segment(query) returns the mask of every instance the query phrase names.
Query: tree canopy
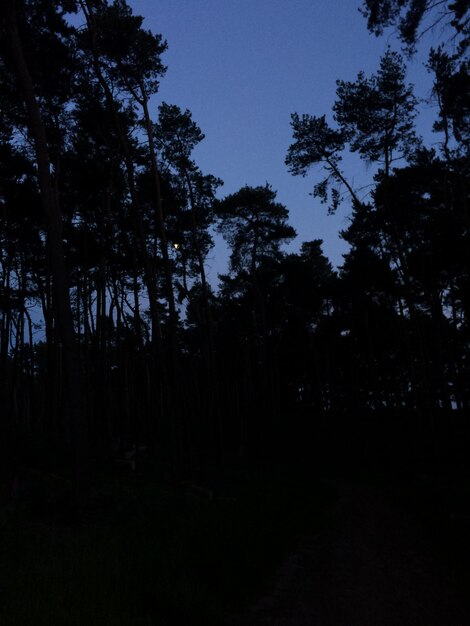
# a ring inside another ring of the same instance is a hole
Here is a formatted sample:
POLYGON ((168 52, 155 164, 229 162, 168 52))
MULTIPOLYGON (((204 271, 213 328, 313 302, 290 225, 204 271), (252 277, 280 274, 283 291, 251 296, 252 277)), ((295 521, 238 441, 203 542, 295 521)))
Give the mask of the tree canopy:
POLYGON ((145 445, 159 474, 179 485, 188 475, 238 464, 271 469, 283 456, 285 442, 297 427, 296 416, 322 426, 321 436, 344 437, 367 415, 382 420, 405 415, 424 451, 442 451, 437 424, 469 411, 469 346, 470 277, 469 270, 469 79, 466 47, 469 2, 363 2, 369 28, 378 34, 395 24, 405 44, 416 45, 429 19, 447 21, 459 44, 452 48, 445 37, 430 50, 427 67, 433 78, 434 137, 419 137, 416 124, 422 104, 406 76, 406 58, 389 48, 377 63, 377 71, 339 79, 331 111, 291 114, 292 141, 284 161, 292 176, 313 176, 313 195, 334 212, 342 201, 350 209, 341 236, 349 246, 340 267, 334 268, 324 254, 318 233, 297 233, 289 221, 289 210, 277 197, 278 182, 243 186, 224 195, 222 180, 199 164, 198 151, 206 135, 189 109, 160 99, 159 86, 165 78, 165 36, 149 31, 125 0, 71 0, 53 4, 42 0, 5 0, 1 8, 0 57, 0 398, 5 418, 0 422, 2 445, 20 450, 10 462, 12 477, 41 436, 51 444, 51 455, 38 454, 44 466, 61 468, 73 481, 76 507, 85 507, 92 468, 108 462, 116 450, 145 445), (215 281, 208 271, 221 236, 230 254, 228 270, 215 281), (370 184, 366 191, 356 188, 346 154, 354 152, 368 169, 370 184))

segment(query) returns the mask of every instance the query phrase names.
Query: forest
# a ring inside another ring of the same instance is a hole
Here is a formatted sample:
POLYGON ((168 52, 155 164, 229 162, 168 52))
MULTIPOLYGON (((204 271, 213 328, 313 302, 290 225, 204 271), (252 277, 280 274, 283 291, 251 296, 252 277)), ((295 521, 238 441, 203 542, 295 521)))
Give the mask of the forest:
POLYGON ((205 135, 190 111, 155 98, 166 73, 164 34, 152 33, 125 0, 3 0, 0 12, 0 458, 2 507, 42 509, 42 499, 69 510, 74 520, 85 520, 96 508, 96 485, 101 475, 143 475, 161 489, 192 489, 193 495, 210 500, 228 475, 270 477, 295 466, 301 477, 363 473, 376 476, 469 476, 470 416, 470 82, 468 56, 470 7, 468 1, 365 0, 357 5, 373 38, 392 28, 403 52, 388 49, 378 62, 376 73, 337 81, 336 99, 325 115, 291 112, 291 143, 283 159, 290 174, 311 179, 313 194, 329 213, 346 203, 351 217, 341 236, 350 247, 336 270, 314 236, 293 253, 287 246, 296 236, 287 207, 277 201, 276 180, 224 194, 222 179, 199 168, 193 154, 205 135), (421 104, 407 78, 407 65, 429 24, 435 29, 426 68, 432 77, 433 138, 421 138, 416 126, 421 104), (220 235, 230 250, 229 266, 216 285, 207 278, 207 259, 220 235), (373 183, 367 190, 357 189, 342 160, 353 152, 368 166, 373 183))

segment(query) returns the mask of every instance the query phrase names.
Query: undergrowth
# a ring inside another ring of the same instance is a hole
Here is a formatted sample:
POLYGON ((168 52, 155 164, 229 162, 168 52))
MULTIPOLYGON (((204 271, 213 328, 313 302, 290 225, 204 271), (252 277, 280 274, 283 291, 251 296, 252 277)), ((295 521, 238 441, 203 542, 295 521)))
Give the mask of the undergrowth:
POLYGON ((94 488, 89 512, 79 526, 42 511, 7 507, 2 513, 0 543, 0 623, 4 626, 121 626, 222 625, 226 615, 234 613, 260 591, 299 535, 317 530, 331 494, 325 487, 306 478, 294 476, 271 479, 249 476, 227 481, 225 489, 212 500, 191 496, 183 489, 170 488, 147 475, 113 473, 101 476, 94 488))

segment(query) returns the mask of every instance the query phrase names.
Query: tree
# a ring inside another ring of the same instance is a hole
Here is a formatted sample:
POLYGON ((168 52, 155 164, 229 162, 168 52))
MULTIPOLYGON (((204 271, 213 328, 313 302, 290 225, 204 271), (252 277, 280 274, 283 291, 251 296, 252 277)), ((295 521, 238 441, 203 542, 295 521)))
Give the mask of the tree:
POLYGON ((269 290, 269 322, 272 335, 278 342, 278 357, 283 400, 308 408, 316 412, 323 412, 332 406, 331 388, 328 387, 331 376, 331 364, 334 360, 334 347, 330 341, 326 322, 330 318, 332 310, 331 306, 337 278, 332 266, 324 255, 321 248, 323 242, 319 239, 302 243, 299 253, 290 253, 280 260, 274 271, 277 278, 271 277, 271 286, 269 290))
POLYGON ((287 223, 288 211, 282 204, 275 202, 276 194, 268 184, 254 188, 247 186, 215 203, 214 208, 218 222, 217 228, 231 247, 230 268, 232 276, 238 284, 237 288, 243 292, 243 285, 246 285, 251 303, 252 311, 253 328, 259 346, 261 362, 266 363, 266 351, 268 329, 266 319, 266 285, 260 281, 260 269, 271 262, 282 258, 281 245, 293 239, 296 234, 294 229, 287 223))
MULTIPOLYGON (((159 36, 153 38, 150 33, 142 35, 142 18, 132 16, 132 12, 125 2, 119 0, 110 6, 105 2, 86 0, 80 0, 80 5, 86 19, 87 30, 81 33, 78 39, 79 45, 83 51, 92 76, 94 75, 103 93, 108 110, 112 117, 119 140, 122 155, 126 170, 132 210, 134 215, 134 229, 144 264, 144 272, 152 319, 152 334, 154 347, 160 343, 161 328, 155 272, 146 244, 147 235, 144 221, 136 190, 136 165, 134 157, 136 144, 135 138, 122 113, 123 105, 115 96, 113 92, 114 87, 134 91, 141 86, 145 89, 145 80, 149 79, 151 87, 156 88, 158 84, 151 73, 154 67, 157 76, 165 71, 159 58, 165 47, 159 36), (137 57, 136 48, 141 44, 150 51, 150 59, 137 57), (118 27, 123 51, 122 56, 116 47, 115 32, 118 27), (130 77, 123 72, 129 69, 130 77)), ((170 325, 172 342, 174 345, 176 332, 176 318, 166 238, 162 245, 162 252, 164 259, 166 294, 172 320, 170 325)), ((161 205, 160 180, 154 166, 155 155, 151 156, 153 178, 155 186, 156 220, 159 226, 160 238, 165 238, 161 205)), ((140 94, 131 94, 134 98, 140 94)), ((131 115, 135 114, 131 106, 131 115)), ((164 366, 163 359, 159 365, 164 366)))
POLYGON ((281 246, 295 237, 295 231, 287 222, 288 212, 286 207, 276 201, 276 193, 268 184, 252 188, 247 186, 215 203, 214 209, 218 222, 217 229, 231 247, 230 264, 230 276, 222 276, 222 301, 228 300, 229 310, 235 305, 238 310, 234 312, 239 327, 237 344, 244 366, 239 388, 243 390, 243 402, 247 408, 239 415, 242 438, 241 450, 260 451, 260 459, 265 453, 268 458, 276 446, 279 410, 276 361, 273 350, 274 346, 269 326, 270 295, 273 272, 282 257, 281 246))
POLYGON ((458 55, 450 55, 440 46, 436 49, 431 49, 429 56, 428 69, 434 73, 434 83, 433 92, 437 101, 439 117, 434 124, 434 131, 444 133, 443 152, 449 163, 453 161, 455 166, 459 158, 468 159, 470 148, 470 79, 468 63, 459 59, 458 55))
POLYGON ((305 114, 301 116, 295 113, 290 116, 294 142, 289 148, 285 162, 289 170, 294 176, 299 175, 305 177, 308 171, 312 166, 321 165, 327 173, 327 177, 315 185, 313 195, 320 198, 323 203, 328 202, 328 193, 330 185, 333 184, 331 191, 329 211, 334 212, 337 208, 341 199, 341 186, 345 186, 354 204, 360 203, 358 197, 340 168, 342 158, 341 153, 345 147, 347 136, 341 129, 334 129, 329 126, 325 116, 318 117, 305 114))
MULTIPOLYGON (((15 0, 8 0, 2 7, 3 35, 7 42, 9 53, 9 67, 17 81, 22 93, 27 111, 29 131, 34 144, 42 206, 45 217, 47 232, 47 243, 53 281, 54 296, 53 300, 54 316, 57 323, 63 351, 68 393, 68 421, 75 453, 75 495, 77 508, 81 509, 84 504, 87 489, 86 468, 86 433, 84 416, 81 407, 81 395, 80 364, 75 335, 62 235, 62 217, 51 177, 51 163, 49 153, 49 146, 44 118, 36 92, 36 86, 26 59, 15 0)), ((62 17, 55 10, 50 10, 45 14, 53 21, 61 21, 62 17)))
POLYGON ((383 164, 385 177, 390 175, 392 165, 395 161, 409 157, 416 148, 418 143, 414 127, 417 101, 413 93, 413 87, 405 83, 406 68, 400 55, 390 50, 381 58, 378 72, 367 79, 363 72, 359 73, 355 82, 337 81, 337 99, 333 108, 336 119, 353 152, 357 152, 369 163, 376 162, 383 164))
POLYGON ((362 12, 367 19, 367 23, 369 30, 378 36, 382 34, 385 28, 397 24, 400 37, 407 46, 409 51, 413 51, 418 40, 426 32, 438 25, 450 26, 453 30, 456 37, 460 39, 459 45, 461 52, 466 50, 470 42, 468 31, 470 3, 466 0, 363 0, 362 12))
POLYGON ((108 86, 113 85, 129 94, 141 108, 143 115, 142 124, 147 138, 150 166, 154 187, 154 201, 155 217, 161 244, 161 250, 165 280, 165 292, 169 308, 170 334, 171 370, 176 366, 177 318, 173 287, 172 272, 162 201, 161 183, 149 106, 150 97, 158 91, 160 78, 164 76, 166 69, 161 58, 168 46, 161 36, 142 28, 143 18, 139 16, 134 16, 131 9, 125 0, 115 0, 111 5, 99 1, 94 7, 94 1, 80 1, 86 18, 91 37, 92 53, 95 59, 95 69, 99 69, 102 77, 106 76, 108 86))
POLYGON ((231 248, 230 264, 232 272, 246 272, 255 282, 257 270, 261 261, 266 258, 279 256, 281 244, 286 243, 295 237, 295 230, 287 223, 288 211, 282 204, 275 202, 276 194, 268 184, 254 188, 247 186, 217 202, 214 207, 218 221, 217 229, 227 241, 231 248))
MULTIPOLYGON (((208 231, 214 219, 213 205, 217 188, 222 185, 222 181, 211 175, 204 175, 191 157, 194 149, 204 138, 202 131, 193 120, 189 109, 183 112, 178 106, 162 103, 159 108, 159 117, 154 129, 155 140, 160 149, 163 161, 175 176, 175 183, 182 206, 175 227, 178 231, 179 240, 175 242, 179 253, 185 265, 182 272, 186 273, 186 266, 188 262, 194 266, 201 282, 202 308, 203 324, 208 324, 210 315, 208 302, 209 294, 204 261, 213 242, 208 231)), ((189 293, 187 286, 185 291, 189 293)))
POLYGON ((342 199, 341 188, 345 188, 352 201, 353 209, 362 203, 340 166, 344 149, 348 144, 351 151, 357 152, 369 163, 377 162, 383 165, 385 177, 390 175, 392 164, 400 159, 409 157, 419 144, 414 128, 417 101, 414 95, 412 86, 405 83, 405 66, 400 55, 389 50, 381 59, 378 73, 368 78, 361 71, 354 82, 337 80, 337 99, 333 109, 338 128, 329 127, 325 117, 293 114, 291 120, 294 141, 289 148, 285 163, 292 174, 305 176, 312 166, 321 165, 328 175, 314 186, 313 195, 319 197, 322 202, 330 202, 329 211, 334 212, 342 199), (331 194, 327 196, 331 186, 331 194))

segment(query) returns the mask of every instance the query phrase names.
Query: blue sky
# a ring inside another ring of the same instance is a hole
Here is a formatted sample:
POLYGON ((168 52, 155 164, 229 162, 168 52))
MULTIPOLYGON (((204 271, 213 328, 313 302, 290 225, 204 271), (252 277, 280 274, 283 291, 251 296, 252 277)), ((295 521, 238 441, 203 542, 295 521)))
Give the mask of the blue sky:
MULTIPOLYGON (((359 12, 360 0, 129 0, 134 12, 145 17, 145 27, 164 35, 169 47, 164 57, 168 70, 153 106, 152 115, 156 118, 158 102, 164 101, 189 109, 206 136, 194 156, 204 173, 212 173, 225 181, 219 195, 230 194, 246 184, 256 186, 269 182, 278 193, 278 200, 288 207, 292 224, 299 234, 292 247, 296 251, 302 241, 320 238, 324 240, 324 251, 334 265, 340 265, 347 246, 338 238, 338 231, 346 226, 349 207, 345 204, 334 217, 327 216, 325 206, 309 195, 318 177, 313 173, 305 179, 290 176, 283 163, 291 139, 290 116, 292 112, 329 115, 335 98, 336 79, 353 80, 361 69, 369 74, 377 70, 380 57, 388 47, 399 48, 393 35, 377 38, 367 32, 365 20, 359 12)), ((423 58, 419 56, 410 63, 409 78, 417 87, 417 95, 424 98, 430 95, 430 79, 423 67, 423 58)), ((354 156, 345 160, 345 169, 357 188, 370 182, 371 175, 354 156)), ((227 255, 223 245, 218 242, 208 261, 211 282, 217 283, 217 273, 225 270, 227 255)), ((432 117, 429 107, 425 107, 421 128, 428 135, 432 117)))

